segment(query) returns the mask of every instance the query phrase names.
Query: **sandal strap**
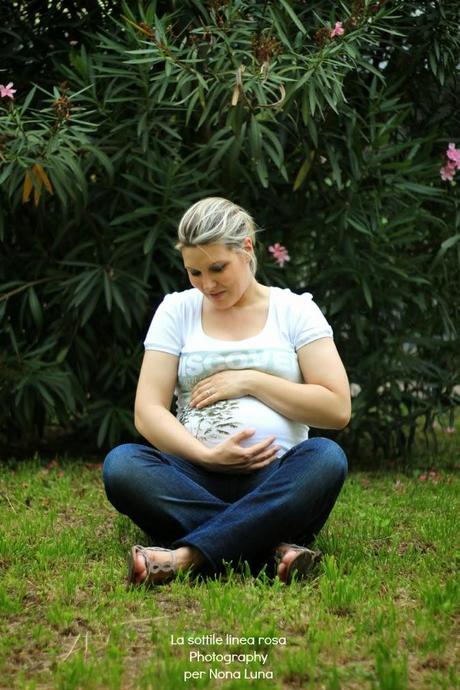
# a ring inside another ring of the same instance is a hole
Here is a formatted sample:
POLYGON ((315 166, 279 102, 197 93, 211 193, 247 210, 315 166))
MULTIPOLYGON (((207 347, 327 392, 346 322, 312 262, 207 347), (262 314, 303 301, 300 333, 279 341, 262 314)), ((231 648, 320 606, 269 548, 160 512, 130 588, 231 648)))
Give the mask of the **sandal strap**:
MULTIPOLYGON (((291 543, 284 542, 279 545, 279 547, 288 547, 289 550, 294 550, 300 553, 303 552, 308 552, 315 555, 319 552, 313 550, 308 547, 291 543)), ((277 548, 274 553, 275 560, 279 562, 281 559, 284 552, 283 548, 277 548)))
POLYGON ((135 547, 138 552, 143 556, 146 570, 147 572, 147 576, 155 574, 159 572, 177 572, 177 567, 176 556, 173 550, 161 547, 144 547, 140 545, 136 545, 135 547), (154 563, 148 556, 148 551, 156 551, 169 552, 172 560, 162 563, 154 563))
POLYGON ((286 546, 290 548, 298 551, 302 551, 306 549, 308 549, 308 547, 291 543, 282 543, 281 546, 286 546))

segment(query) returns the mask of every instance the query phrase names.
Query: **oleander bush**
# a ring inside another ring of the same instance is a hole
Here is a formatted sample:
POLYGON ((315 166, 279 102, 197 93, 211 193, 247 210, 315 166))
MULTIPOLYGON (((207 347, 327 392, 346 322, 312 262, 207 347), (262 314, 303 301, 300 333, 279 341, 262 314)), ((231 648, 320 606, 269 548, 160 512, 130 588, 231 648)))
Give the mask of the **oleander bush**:
POLYGON ((83 447, 105 447, 133 437, 132 408, 145 331, 162 294, 188 286, 174 242, 177 221, 189 204, 209 194, 227 196, 252 212, 260 228, 258 247, 261 281, 311 292, 334 327, 336 341, 352 381, 354 413, 352 422, 339 438, 355 458, 364 453, 398 454, 410 450, 417 424, 431 432, 434 422, 453 427, 458 372, 460 209, 455 173, 460 163, 458 126, 459 3, 455 2, 357 0, 345 3, 227 0, 168 2, 65 2, 13 0, 3 14, 0 107, 0 196, 1 269, 0 430, 3 445, 31 444, 57 430, 83 447), (268 248, 279 242, 291 258, 284 263, 268 248))

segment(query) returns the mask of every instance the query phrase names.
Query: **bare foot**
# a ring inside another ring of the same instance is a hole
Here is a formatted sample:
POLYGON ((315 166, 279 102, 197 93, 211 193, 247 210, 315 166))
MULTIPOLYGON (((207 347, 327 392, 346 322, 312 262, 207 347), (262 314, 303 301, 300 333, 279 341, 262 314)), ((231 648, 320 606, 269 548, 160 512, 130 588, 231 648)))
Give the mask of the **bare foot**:
POLYGON ((279 577, 282 582, 287 582, 288 569, 290 565, 295 558, 299 556, 299 551, 289 547, 289 545, 284 545, 277 550, 282 554, 281 560, 278 566, 277 572, 279 577))
MULTIPOLYGON (((203 561, 203 557, 200 551, 193 547, 181 547, 175 550, 170 551, 159 551, 149 550, 147 546, 146 553, 147 557, 154 563, 158 565, 175 562, 176 566, 175 572, 183 571, 198 565, 203 561), (173 553, 175 557, 173 562, 173 553)), ((134 584, 140 584, 144 581, 148 574, 144 557, 139 551, 136 555, 134 563, 134 584)), ((171 571, 159 571, 155 576, 155 582, 160 583, 165 580, 171 579, 171 571)))

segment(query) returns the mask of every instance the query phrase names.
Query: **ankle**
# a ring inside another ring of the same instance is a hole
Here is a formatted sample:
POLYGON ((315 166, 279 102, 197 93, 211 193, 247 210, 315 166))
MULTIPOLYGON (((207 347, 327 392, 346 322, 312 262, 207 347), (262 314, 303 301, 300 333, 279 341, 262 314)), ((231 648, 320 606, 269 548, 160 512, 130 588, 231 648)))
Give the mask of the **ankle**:
POLYGON ((176 561, 178 565, 179 569, 186 569, 196 567, 200 565, 204 560, 204 558, 200 551, 197 548, 190 546, 179 547, 179 548, 175 550, 176 561))

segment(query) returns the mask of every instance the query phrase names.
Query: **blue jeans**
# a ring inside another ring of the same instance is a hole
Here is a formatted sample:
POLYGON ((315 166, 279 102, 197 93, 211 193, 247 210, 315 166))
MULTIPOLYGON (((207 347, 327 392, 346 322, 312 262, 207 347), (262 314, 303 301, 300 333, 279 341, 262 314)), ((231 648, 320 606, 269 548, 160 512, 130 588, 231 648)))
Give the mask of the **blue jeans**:
POLYGON ((298 444, 267 466, 246 474, 216 473, 148 445, 126 444, 116 447, 107 455, 103 467, 103 479, 108 499, 118 511, 126 515, 157 543, 167 544, 173 548, 195 546, 205 558, 204 571, 217 572, 223 568, 223 561, 248 561, 251 567, 257 569, 267 562, 274 547, 281 542, 310 543, 325 523, 334 505, 347 474, 347 459, 342 449, 334 441, 324 438, 312 438, 298 444))

